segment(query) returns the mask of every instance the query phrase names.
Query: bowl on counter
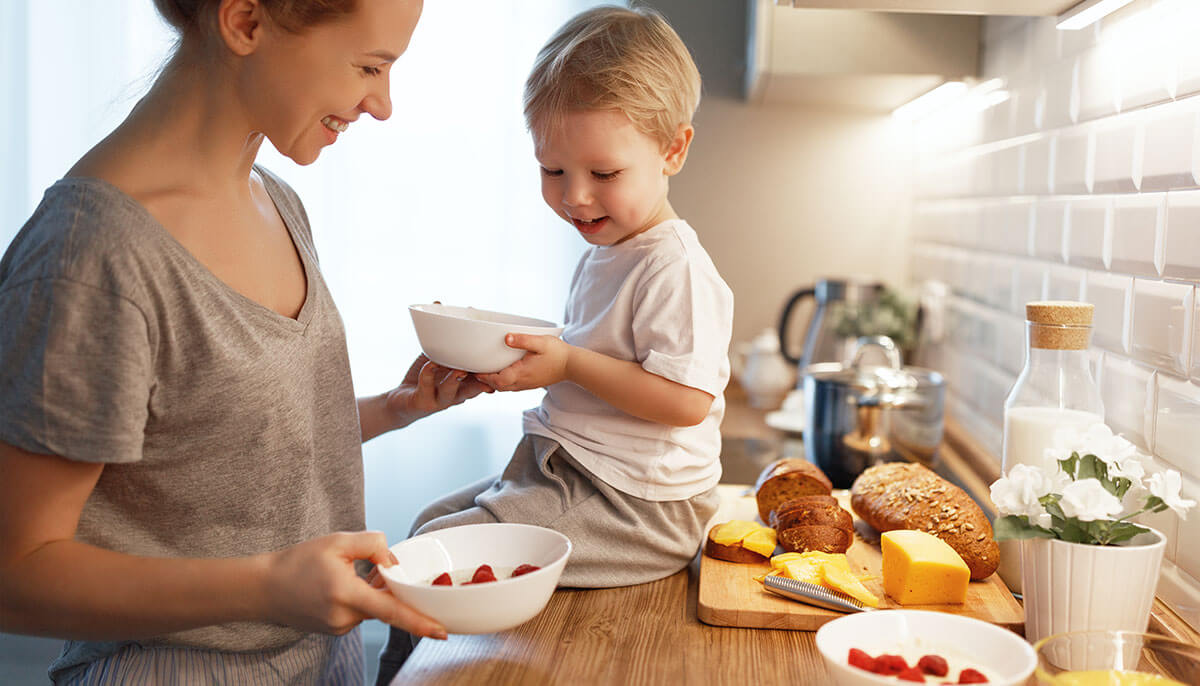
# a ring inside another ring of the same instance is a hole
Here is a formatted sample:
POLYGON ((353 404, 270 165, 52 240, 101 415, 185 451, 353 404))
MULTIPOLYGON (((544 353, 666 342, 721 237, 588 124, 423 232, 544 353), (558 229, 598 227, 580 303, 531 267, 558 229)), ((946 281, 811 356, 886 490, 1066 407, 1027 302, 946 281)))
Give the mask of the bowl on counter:
POLYGON ((534 617, 544 608, 556 587, 572 548, 570 540, 559 532, 538 526, 510 523, 484 523, 444 529, 423 534, 392 545, 390 549, 398 561, 394 566, 378 568, 389 590, 401 600, 421 612, 441 622, 449 633, 462 634, 490 633, 515 627, 534 617), (492 568, 497 580, 481 583, 463 584, 484 563, 492 568), (433 580, 443 573, 450 573, 454 585, 433 585, 433 580), (511 573, 520 565, 533 565, 540 569, 513 577, 511 573))
POLYGON ((429 359, 442 366, 474 373, 489 373, 498 372, 523 357, 525 351, 507 346, 504 341, 507 333, 560 336, 564 329, 552 322, 510 314, 479 309, 438 304, 419 304, 408 307, 422 351, 429 359))
POLYGON ((824 624, 816 633, 815 642, 829 673, 837 684, 852 686, 896 685, 911 682, 899 681, 896 676, 882 676, 848 664, 850 649, 857 648, 876 658, 884 654, 902 656, 909 666, 915 666, 924 655, 939 655, 948 662, 949 672, 945 677, 926 676, 927 683, 958 682, 962 670, 969 668, 981 672, 992 686, 1022 686, 1035 669, 1036 657, 1032 646, 1018 635, 1008 630, 981 620, 942 612, 915 610, 878 610, 847 615, 824 624))
POLYGON ((1161 635, 1132 632, 1096 630, 1055 634, 1038 641, 1034 646, 1038 661, 1035 673, 1039 684, 1043 686, 1088 686, 1093 685, 1182 686, 1200 683, 1200 645, 1180 641, 1161 635))

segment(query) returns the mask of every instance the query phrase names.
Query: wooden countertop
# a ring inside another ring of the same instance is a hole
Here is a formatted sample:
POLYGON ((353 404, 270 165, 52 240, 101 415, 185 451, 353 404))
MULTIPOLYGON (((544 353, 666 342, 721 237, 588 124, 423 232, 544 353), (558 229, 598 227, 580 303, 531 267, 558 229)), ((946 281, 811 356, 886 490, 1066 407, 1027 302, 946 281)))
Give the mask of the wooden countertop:
MULTIPOLYGON (((624 588, 556 591, 541 615, 514 630, 486 635, 453 635, 446 641, 422 640, 392 684, 556 684, 765 683, 816 684, 832 682, 814 643, 815 632, 706 626, 697 617, 699 556, 687 569, 659 581, 624 588)), ((795 451, 799 441, 765 425, 765 412, 749 407, 735 383, 726 394, 728 409, 721 431, 728 441, 770 448, 753 451, 754 457, 721 455, 727 472, 747 474, 758 468, 757 462, 795 451)), ((972 492, 985 494, 992 475, 987 470, 988 456, 974 452, 968 436, 952 423, 947 423, 947 440, 941 454, 947 468, 972 492)), ((1195 642, 1195 632, 1163 603, 1156 601, 1151 620, 1151 630, 1195 642)))

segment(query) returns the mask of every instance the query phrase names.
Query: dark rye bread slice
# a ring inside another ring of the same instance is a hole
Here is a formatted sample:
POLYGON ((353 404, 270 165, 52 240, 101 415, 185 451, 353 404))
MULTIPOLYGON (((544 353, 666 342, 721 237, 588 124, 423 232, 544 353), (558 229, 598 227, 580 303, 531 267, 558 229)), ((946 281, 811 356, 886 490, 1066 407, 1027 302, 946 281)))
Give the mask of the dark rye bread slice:
POLYGON ((893 462, 874 466, 861 473, 851 487, 851 507, 861 519, 880 532, 902 529, 916 529, 935 535, 953 548, 968 566, 972 580, 984 579, 996 570, 999 560, 999 548, 993 537, 993 530, 984 513, 968 494, 923 466, 915 463, 893 462))
POLYGON ((836 498, 830 495, 809 495, 792 499, 784 502, 771 511, 768 526, 778 529, 779 518, 785 513, 794 510, 808 510, 814 507, 823 506, 840 506, 836 498))
POLYGON ((851 514, 835 503, 831 505, 813 505, 809 507, 778 511, 772 514, 777 523, 773 526, 778 530, 786 530, 794 527, 807 526, 832 526, 853 533, 853 519, 851 514))
POLYGON ((765 523, 770 521, 770 512, 786 501, 802 496, 811 495, 830 495, 833 485, 823 472, 815 465, 802 458, 783 458, 768 465, 761 473, 755 485, 756 498, 760 519, 765 523))
POLYGON ((850 546, 853 541, 853 531, 833 526, 809 525, 788 528, 777 532, 778 540, 783 549, 789 552, 798 552, 817 551, 827 553, 844 553, 850 546))
POLYGON ((704 552, 708 557, 738 563, 755 563, 768 561, 767 557, 740 545, 719 544, 708 538, 705 543, 704 552))

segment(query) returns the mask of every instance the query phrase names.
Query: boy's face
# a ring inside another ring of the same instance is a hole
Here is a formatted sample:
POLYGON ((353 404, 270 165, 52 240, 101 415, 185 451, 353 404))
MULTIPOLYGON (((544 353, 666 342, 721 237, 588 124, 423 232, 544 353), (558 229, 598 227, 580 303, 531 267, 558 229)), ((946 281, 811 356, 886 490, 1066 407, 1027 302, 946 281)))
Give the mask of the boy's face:
POLYGON ((637 129, 624 113, 610 110, 568 112, 560 126, 534 149, 541 168, 543 198, 550 208, 574 227, 589 244, 607 246, 617 244, 662 222, 677 217, 667 201, 668 178, 681 168, 691 137, 691 127, 682 127, 678 139, 664 151, 658 141, 637 129))

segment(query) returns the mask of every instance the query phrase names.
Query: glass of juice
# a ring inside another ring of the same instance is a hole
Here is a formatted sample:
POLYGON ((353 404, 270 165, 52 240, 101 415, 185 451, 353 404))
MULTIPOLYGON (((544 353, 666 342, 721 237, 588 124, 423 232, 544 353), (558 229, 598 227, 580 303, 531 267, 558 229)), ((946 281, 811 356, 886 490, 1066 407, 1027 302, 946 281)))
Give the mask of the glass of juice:
POLYGON ((1189 686, 1200 684, 1200 645, 1181 641, 1157 634, 1115 631, 1083 631, 1055 634, 1043 639, 1034 646, 1039 661, 1034 674, 1041 686, 1189 686))

